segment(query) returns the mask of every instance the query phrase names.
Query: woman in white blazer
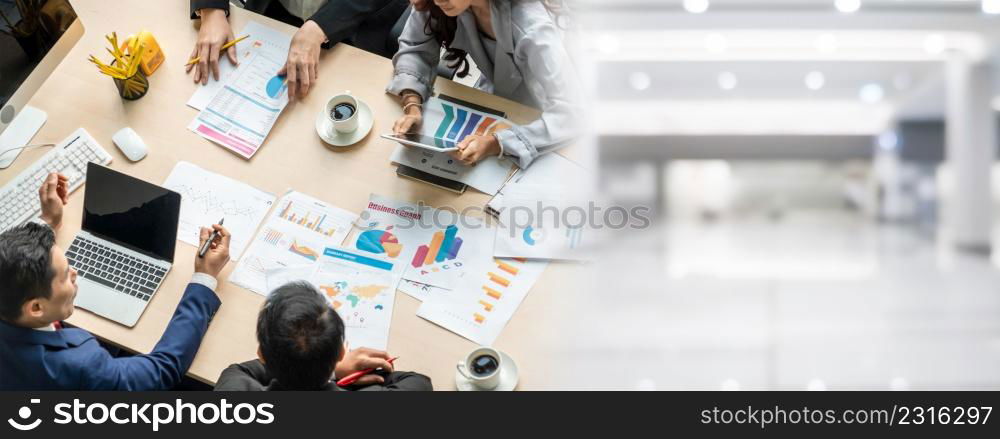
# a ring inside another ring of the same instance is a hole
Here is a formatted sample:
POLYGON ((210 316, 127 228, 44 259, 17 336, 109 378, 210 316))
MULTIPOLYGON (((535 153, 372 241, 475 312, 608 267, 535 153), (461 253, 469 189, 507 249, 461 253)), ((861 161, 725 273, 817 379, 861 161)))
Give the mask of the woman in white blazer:
POLYGON ((482 74, 475 88, 542 110, 542 116, 533 122, 497 132, 489 136, 468 136, 451 155, 469 166, 488 156, 509 156, 522 168, 527 168, 536 157, 566 145, 575 136, 576 102, 579 82, 552 13, 558 6, 549 0, 410 0, 414 7, 399 41, 400 49, 393 58, 394 75, 386 90, 400 97, 405 114, 394 124, 393 131, 398 134, 410 132, 422 123, 422 104, 432 93, 442 49, 445 49, 444 58, 461 78, 468 74, 470 56, 482 74))

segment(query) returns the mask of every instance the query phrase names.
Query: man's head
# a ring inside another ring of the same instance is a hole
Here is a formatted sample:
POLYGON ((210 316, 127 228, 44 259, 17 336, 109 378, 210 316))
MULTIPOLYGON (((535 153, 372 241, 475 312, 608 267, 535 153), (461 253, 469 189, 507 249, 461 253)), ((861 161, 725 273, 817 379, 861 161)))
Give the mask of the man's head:
POLYGON ((284 388, 292 390, 313 390, 322 387, 331 379, 336 363, 344 357, 344 324, 341 318, 328 304, 325 298, 312 286, 302 281, 285 285, 273 291, 266 301, 258 317, 257 330, 260 357, 270 375, 284 388))
POLYGON ((73 305, 77 292, 77 272, 70 267, 62 249, 55 245, 54 233, 49 227, 33 223, 29 223, 0 234, 0 319, 19 326, 28 327, 40 327, 68 318, 73 312, 73 305))

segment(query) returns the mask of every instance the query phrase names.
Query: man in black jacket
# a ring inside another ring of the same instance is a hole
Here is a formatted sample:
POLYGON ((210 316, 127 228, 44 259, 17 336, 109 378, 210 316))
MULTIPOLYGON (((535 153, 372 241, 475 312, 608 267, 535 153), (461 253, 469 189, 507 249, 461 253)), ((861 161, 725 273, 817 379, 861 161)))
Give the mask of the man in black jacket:
MULTIPOLYGON (((305 96, 318 78, 317 66, 321 48, 327 48, 339 42, 347 42, 359 48, 387 57, 393 56, 395 44, 391 44, 389 36, 393 27, 407 8, 408 0, 244 0, 245 8, 300 28, 293 37, 286 62, 279 74, 287 76, 289 97, 305 96)), ((210 74, 218 81, 219 75, 220 48, 226 43, 234 39, 233 31, 228 21, 229 9, 229 0, 191 0, 191 18, 201 20, 198 39, 190 58, 200 57, 200 62, 188 66, 187 71, 194 71, 193 81, 206 84, 210 74)), ((235 65, 237 61, 235 46, 226 51, 227 58, 235 65)))
POLYGON ((222 391, 291 390, 391 390, 433 391, 430 379, 415 372, 395 372, 388 353, 368 348, 360 348, 348 352, 344 342, 345 330, 343 321, 315 288, 306 283, 291 283, 275 290, 268 298, 258 316, 257 335, 259 344, 258 359, 232 365, 223 371, 214 390, 222 391), (338 387, 334 381, 367 369, 381 369, 359 379, 349 388, 338 387))

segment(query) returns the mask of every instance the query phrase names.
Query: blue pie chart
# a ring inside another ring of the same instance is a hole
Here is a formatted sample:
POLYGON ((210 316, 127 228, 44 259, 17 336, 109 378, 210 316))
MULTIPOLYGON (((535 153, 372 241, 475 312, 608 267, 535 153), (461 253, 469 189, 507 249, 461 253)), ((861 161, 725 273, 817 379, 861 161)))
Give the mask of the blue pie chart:
POLYGON ((276 98, 283 92, 286 87, 284 80, 284 77, 278 76, 276 75, 269 80, 266 85, 266 92, 268 96, 272 98, 276 98))
POLYGON ((531 227, 527 227, 523 232, 522 237, 523 239, 528 245, 533 246, 539 241, 543 241, 545 237, 544 232, 540 230, 536 230, 531 227))

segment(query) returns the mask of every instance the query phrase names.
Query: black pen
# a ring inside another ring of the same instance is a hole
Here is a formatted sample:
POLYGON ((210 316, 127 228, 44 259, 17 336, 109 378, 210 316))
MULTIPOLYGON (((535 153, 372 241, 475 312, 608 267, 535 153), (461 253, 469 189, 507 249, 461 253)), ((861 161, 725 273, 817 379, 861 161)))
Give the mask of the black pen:
MULTIPOLYGON (((202 259, 210 247, 211 243, 217 238, 219 234, 217 230, 212 232, 209 238, 202 246, 199 251, 198 257, 202 259)), ((218 225, 223 225, 224 221, 224 217, 219 221, 218 225)))

